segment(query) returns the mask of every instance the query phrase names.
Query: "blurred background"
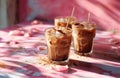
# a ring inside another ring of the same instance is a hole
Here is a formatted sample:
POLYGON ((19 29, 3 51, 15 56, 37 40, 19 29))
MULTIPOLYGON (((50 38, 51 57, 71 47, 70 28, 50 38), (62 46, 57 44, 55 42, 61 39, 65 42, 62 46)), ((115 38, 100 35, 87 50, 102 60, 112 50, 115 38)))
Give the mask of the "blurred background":
POLYGON ((88 12, 92 13, 91 14, 91 21, 97 24, 97 29, 104 30, 120 30, 120 0, 0 0, 0 28, 5 28, 9 26, 23 22, 27 22, 35 20, 37 20, 45 22, 52 24, 54 23, 54 18, 58 16, 67 16, 71 15, 72 8, 74 7, 75 9, 74 16, 80 21, 86 21, 87 19, 88 12))

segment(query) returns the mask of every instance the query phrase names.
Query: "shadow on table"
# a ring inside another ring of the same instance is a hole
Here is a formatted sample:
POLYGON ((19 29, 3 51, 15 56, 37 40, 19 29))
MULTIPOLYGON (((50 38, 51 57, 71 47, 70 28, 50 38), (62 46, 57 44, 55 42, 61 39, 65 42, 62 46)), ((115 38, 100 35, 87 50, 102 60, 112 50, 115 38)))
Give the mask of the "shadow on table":
MULTIPOLYGON (((71 66, 69 73, 68 71, 69 74, 77 72, 75 70, 74 72, 70 70, 73 68, 78 69, 86 71, 91 72, 102 75, 104 75, 108 76, 108 73, 110 77, 111 76, 120 77, 120 70, 119 72, 120 68, 120 64, 104 63, 106 64, 94 63, 86 62, 72 59, 70 59, 69 64, 70 68, 71 66)), ((79 70, 78 71, 79 73, 79 70)))
MULTIPOLYGON (((21 62, 8 60, 3 60, 7 62, 9 62, 7 63, 12 63, 10 66, 10 64, 7 65, 6 68, 7 69, 11 70, 14 72, 9 74, 15 76, 17 77, 18 76, 23 76, 32 78, 37 77, 43 78, 50 77, 42 74, 43 70, 43 68, 39 69, 36 67, 30 64, 21 62), (15 66, 12 65, 13 64, 15 64, 15 66), (16 67, 16 65, 17 65, 17 66, 16 67), (20 75, 21 74, 23 75, 20 75)), ((2 75, 0 75, 0 78, 5 78, 9 78, 9 75, 4 77, 5 76, 2 77, 2 75)))
POLYGON ((118 62, 119 64, 120 60, 120 56, 116 55, 109 54, 105 53, 102 53, 102 50, 100 54, 100 52, 94 52, 91 57, 94 58, 101 59, 114 62, 118 62))
POLYGON ((8 75, 4 74, 2 75, 0 75, 0 78, 10 78, 8 75))

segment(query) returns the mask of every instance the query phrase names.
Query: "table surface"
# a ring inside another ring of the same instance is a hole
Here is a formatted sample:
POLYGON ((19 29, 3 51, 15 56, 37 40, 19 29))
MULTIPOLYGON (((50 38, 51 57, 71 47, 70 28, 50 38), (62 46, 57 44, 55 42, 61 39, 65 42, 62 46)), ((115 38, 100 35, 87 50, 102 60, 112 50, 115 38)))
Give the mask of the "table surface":
POLYGON ((119 33, 116 33, 112 31, 97 31, 96 36, 94 40, 93 52, 91 56, 81 56, 74 54, 72 45, 71 47, 70 54, 70 58, 69 65, 64 66, 56 65, 51 64, 43 61, 43 58, 46 58, 47 53, 47 49, 44 34, 44 30, 49 27, 53 27, 53 25, 45 24, 32 24, 20 23, 22 24, 18 24, 15 26, 7 29, 1 30, 0 31, 0 78, 120 78, 120 48, 119 39, 120 41, 119 33), (20 33, 23 32, 25 33, 20 33))

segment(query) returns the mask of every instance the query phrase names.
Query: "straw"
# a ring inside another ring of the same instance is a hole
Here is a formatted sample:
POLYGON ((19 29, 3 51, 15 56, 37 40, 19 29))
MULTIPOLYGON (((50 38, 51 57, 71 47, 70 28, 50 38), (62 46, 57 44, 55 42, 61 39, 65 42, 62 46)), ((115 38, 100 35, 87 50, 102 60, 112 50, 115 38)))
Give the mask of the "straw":
POLYGON ((67 23, 66 28, 68 28, 68 23, 69 25, 70 20, 73 16, 74 12, 74 8, 73 6, 72 12, 70 18, 69 17, 67 23))
POLYGON ((73 17, 74 11, 74 7, 73 7, 71 15, 71 17, 73 17))
POLYGON ((87 22, 90 23, 90 17, 91 15, 89 11, 88 15, 88 19, 87 22))

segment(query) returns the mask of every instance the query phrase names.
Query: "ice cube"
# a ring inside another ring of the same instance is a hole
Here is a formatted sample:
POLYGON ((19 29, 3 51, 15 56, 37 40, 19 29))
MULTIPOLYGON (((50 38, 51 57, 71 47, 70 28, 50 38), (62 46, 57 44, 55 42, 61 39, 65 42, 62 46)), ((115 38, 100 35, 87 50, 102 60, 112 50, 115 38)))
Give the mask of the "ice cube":
POLYGON ((65 35, 64 34, 61 30, 57 30, 56 33, 56 37, 61 38, 65 35))
POLYGON ((56 36, 52 36, 49 40, 49 43, 52 45, 57 43, 58 42, 58 38, 57 40, 56 36))
POLYGON ((64 18, 60 18, 59 21, 60 22, 64 22, 65 21, 64 18))

